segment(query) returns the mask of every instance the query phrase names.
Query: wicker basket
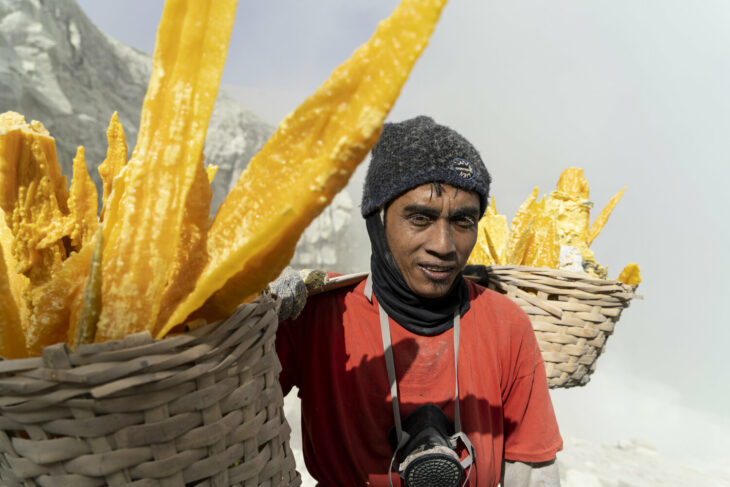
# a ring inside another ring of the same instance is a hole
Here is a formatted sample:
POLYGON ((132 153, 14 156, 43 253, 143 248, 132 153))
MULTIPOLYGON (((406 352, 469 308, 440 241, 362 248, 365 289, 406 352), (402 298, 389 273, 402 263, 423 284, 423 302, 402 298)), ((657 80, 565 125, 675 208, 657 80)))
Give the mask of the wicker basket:
POLYGON ((274 300, 265 296, 240 308, 229 318, 179 336, 154 341, 148 333, 134 334, 120 341, 83 346, 71 353, 65 343, 45 348, 42 357, 0 362, 0 486, 84 487, 91 486, 285 486, 301 484, 289 443, 289 427, 282 412, 283 400, 278 378, 280 366, 273 346, 277 321, 274 300))
POLYGON ((585 274, 545 268, 533 268, 518 266, 493 266, 489 267, 487 286, 508 296, 522 308, 531 319, 545 363, 549 386, 553 388, 585 385, 595 369, 598 356, 603 352, 607 338, 613 331, 622 311, 635 296, 635 287, 613 280, 595 278, 585 274))

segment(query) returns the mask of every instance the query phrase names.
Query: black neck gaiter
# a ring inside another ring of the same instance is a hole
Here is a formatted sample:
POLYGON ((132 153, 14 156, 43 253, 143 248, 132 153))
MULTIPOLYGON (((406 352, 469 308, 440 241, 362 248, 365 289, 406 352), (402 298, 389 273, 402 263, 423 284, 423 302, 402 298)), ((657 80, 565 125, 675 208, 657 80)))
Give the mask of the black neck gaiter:
POLYGON ((470 307, 468 286, 460 272, 448 293, 440 298, 432 299, 420 297, 409 288, 397 266, 387 243, 384 227, 378 211, 366 218, 366 224, 372 248, 371 261, 371 270, 373 290, 379 303, 391 318, 408 330, 419 335, 430 336, 440 334, 453 326, 454 313, 459 310, 462 317, 470 307))

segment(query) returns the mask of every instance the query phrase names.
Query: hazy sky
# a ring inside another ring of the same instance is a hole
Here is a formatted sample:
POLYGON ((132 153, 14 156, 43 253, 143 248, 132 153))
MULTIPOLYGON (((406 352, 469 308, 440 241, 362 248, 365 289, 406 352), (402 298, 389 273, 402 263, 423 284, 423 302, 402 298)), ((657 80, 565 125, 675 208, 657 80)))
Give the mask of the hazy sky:
MULTIPOLYGON (((584 167, 597 213, 614 193, 626 185, 626 194, 593 246, 598 262, 608 265, 612 278, 630 261, 638 262, 645 280, 638 289, 646 300, 634 302, 624 313, 588 387, 553 393, 563 431, 608 440, 639 436, 655 442, 668 454, 724 459, 730 446, 730 386, 727 350, 730 339, 730 324, 724 302, 730 295, 727 203, 730 171, 730 1, 523 1, 451 0, 428 47, 415 69, 389 119, 398 120, 424 113, 459 130, 477 146, 491 172, 498 211, 510 217, 536 184, 545 192, 553 190, 560 172, 568 166, 584 167)), ((370 35, 396 4, 394 0, 241 1, 223 82, 257 113, 275 123, 315 88, 370 35)), ((163 2, 83 0, 81 4, 95 23, 112 36, 150 53, 163 2)), ((350 191, 358 202, 361 189, 355 185, 350 191)))

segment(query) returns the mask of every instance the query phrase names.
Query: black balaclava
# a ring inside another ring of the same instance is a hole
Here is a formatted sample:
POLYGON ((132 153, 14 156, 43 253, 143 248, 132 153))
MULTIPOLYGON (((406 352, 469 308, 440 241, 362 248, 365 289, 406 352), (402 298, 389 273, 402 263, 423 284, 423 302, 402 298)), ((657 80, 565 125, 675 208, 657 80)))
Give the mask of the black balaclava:
POLYGON ((430 117, 420 116, 400 123, 388 123, 384 125, 383 133, 374 148, 363 191, 362 210, 372 247, 371 264, 373 291, 383 309, 399 324, 414 333, 429 336, 438 334, 452 327, 454 314, 458 309, 462 316, 469 308, 468 286, 462 275, 457 276, 449 292, 441 298, 431 299, 420 297, 409 288, 397 266, 386 239, 384 225, 380 212, 391 201, 407 191, 426 183, 443 183, 477 193, 480 199, 480 213, 484 213, 488 200, 490 177, 476 149, 462 136, 448 127, 436 124, 430 117))

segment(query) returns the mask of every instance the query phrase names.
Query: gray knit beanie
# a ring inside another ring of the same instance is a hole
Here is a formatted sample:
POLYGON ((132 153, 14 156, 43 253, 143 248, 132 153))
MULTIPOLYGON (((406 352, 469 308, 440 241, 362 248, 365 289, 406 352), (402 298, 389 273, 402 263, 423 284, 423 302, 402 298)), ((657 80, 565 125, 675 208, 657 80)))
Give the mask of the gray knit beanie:
POLYGON ((458 188, 476 192, 480 199, 480 210, 482 214, 487 207, 491 178, 477 151, 465 138, 449 127, 438 124, 431 118, 424 115, 397 123, 386 123, 380 138, 372 150, 372 156, 364 184, 361 209, 363 217, 367 217, 389 202, 406 192, 420 185, 433 182, 445 183, 458 188))

